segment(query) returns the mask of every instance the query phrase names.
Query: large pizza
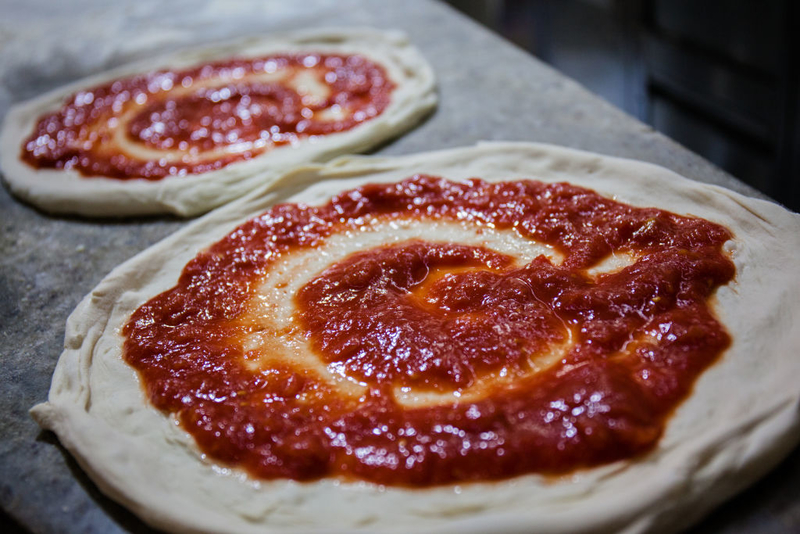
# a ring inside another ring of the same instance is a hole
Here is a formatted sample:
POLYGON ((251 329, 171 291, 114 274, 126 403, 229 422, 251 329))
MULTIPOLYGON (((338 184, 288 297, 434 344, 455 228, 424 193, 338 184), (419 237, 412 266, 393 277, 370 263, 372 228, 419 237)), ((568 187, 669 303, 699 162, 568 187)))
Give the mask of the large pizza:
POLYGON ((118 216, 163 213, 194 215, 225 203, 275 178, 297 164, 324 161, 340 154, 363 151, 408 129, 435 105, 434 78, 428 63, 402 34, 389 31, 349 29, 280 33, 194 48, 146 60, 79 81, 13 107, 6 118, 0 141, 0 158, 5 179, 14 194, 47 211, 95 216, 118 216))
POLYGON ((688 525, 771 467, 797 443, 798 359, 800 217, 774 204, 694 182, 649 164, 535 144, 483 144, 473 147, 394 158, 352 157, 293 171, 275 183, 205 217, 115 269, 73 312, 48 401, 32 409, 39 424, 53 430, 102 489, 156 527, 187 532, 355 531, 456 531, 617 532, 671 531, 688 525))

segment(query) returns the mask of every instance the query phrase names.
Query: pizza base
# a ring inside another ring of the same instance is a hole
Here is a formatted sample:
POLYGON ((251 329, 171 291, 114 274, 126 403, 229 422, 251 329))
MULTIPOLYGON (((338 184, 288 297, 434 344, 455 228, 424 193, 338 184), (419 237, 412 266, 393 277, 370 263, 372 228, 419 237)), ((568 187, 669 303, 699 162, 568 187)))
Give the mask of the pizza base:
POLYGON ((762 476, 795 446, 800 436, 796 348, 800 342, 800 279, 800 217, 775 204, 686 179, 658 166, 546 145, 518 143, 486 143, 471 147, 394 158, 344 157, 327 164, 301 168, 254 193, 204 217, 116 268, 80 303, 67 322, 65 348, 56 368, 48 401, 31 409, 40 426, 53 431, 103 491, 157 528, 182 532, 368 531, 373 532, 511 532, 536 530, 545 533, 604 532, 668 532, 691 525, 717 504, 762 476), (692 395, 677 409, 656 449, 643 457, 557 478, 527 475, 504 481, 412 490, 327 480, 309 483, 254 480, 242 472, 214 464, 201 456, 190 437, 173 421, 148 405, 135 372, 121 360, 121 328, 135 309, 155 295, 174 286, 185 263, 247 219, 280 202, 322 203, 338 192, 370 182, 398 181, 420 171, 454 180, 478 177, 491 181, 530 178, 547 182, 567 181, 635 206, 654 206, 680 214, 699 216, 730 228, 735 238, 725 245, 737 267, 736 280, 716 293, 715 311, 734 339, 728 352, 697 380, 692 395))
POLYGON ((114 217, 170 213, 182 216, 194 216, 224 204, 276 179, 293 167, 303 164, 327 161, 338 155, 364 151, 410 128, 436 105, 435 81, 432 68, 401 32, 363 29, 333 29, 271 34, 261 38, 249 38, 181 51, 131 64, 94 76, 83 79, 12 107, 5 119, 0 137, 0 166, 10 189, 15 195, 48 212, 100 217, 114 217), (231 164, 218 170, 196 175, 172 176, 156 181, 140 179, 122 180, 104 177, 84 177, 76 170, 34 169, 19 158, 23 141, 30 135, 41 116, 59 109, 66 97, 80 90, 134 74, 164 68, 185 68, 208 61, 302 51, 328 53, 355 53, 364 55, 383 66, 395 86, 389 106, 378 116, 349 130, 325 136, 314 141, 302 140, 294 147, 279 147, 251 159, 231 164))

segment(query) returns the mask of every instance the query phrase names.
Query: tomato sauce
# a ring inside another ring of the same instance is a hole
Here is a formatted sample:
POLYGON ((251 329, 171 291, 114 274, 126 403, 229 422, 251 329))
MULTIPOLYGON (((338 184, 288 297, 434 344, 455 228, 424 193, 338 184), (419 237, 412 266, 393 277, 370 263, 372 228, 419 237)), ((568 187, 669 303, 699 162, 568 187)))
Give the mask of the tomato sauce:
POLYGON ((279 205, 245 223, 187 264, 176 286, 139 307, 125 327, 124 359, 138 371, 152 404, 175 417, 212 459, 244 469, 255 477, 306 480, 335 477, 410 487, 503 479, 529 473, 559 474, 641 455, 655 447, 673 410, 690 392, 695 379, 724 353, 731 339, 710 308, 709 297, 736 274, 721 246, 732 237, 727 229, 702 219, 620 204, 581 187, 524 180, 491 184, 477 179, 458 183, 420 174, 399 183, 367 185, 339 195, 323 206, 279 205), (251 368, 239 339, 248 328, 241 320, 262 279, 282 257, 321 246, 333 234, 355 229, 366 220, 457 221, 467 226, 490 225, 551 246, 564 257, 560 263, 541 255, 527 263, 482 246, 413 240, 356 252, 322 271, 294 295, 294 323, 316 358, 325 366, 359 384, 362 392, 355 396, 288 360, 263 368, 251 368), (593 275, 590 270, 612 254, 629 254, 635 262, 617 271, 593 275), (412 406, 398 399, 400 391, 434 395, 436 401, 412 406), (555 351, 556 359, 537 365, 537 355, 555 351))
POLYGON ((211 63, 180 71, 158 71, 117 80, 72 95, 60 109, 41 118, 21 148, 21 159, 35 168, 74 169, 87 177, 108 177, 122 180, 138 178, 157 180, 174 175, 198 174, 222 168, 232 163, 250 159, 280 146, 292 144, 304 139, 348 130, 381 114, 389 104, 394 86, 383 67, 359 55, 299 54, 233 60, 211 63))

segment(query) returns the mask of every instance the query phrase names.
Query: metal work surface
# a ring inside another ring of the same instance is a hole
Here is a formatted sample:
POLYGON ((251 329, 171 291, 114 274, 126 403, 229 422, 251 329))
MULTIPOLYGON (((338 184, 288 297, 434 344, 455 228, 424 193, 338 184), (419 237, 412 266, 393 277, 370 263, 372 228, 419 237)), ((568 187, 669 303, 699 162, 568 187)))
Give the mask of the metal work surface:
MULTIPOLYGON (((317 0, 301 2, 147 1, 107 3, 101 0, 14 3, 2 0, 4 17, 0 24, 0 117, 14 103, 75 79, 125 62, 193 43, 309 26, 367 26, 402 29, 430 61, 438 77, 440 103, 436 112, 412 132, 379 148, 375 153, 393 155, 472 144, 481 139, 539 141, 656 163, 696 180, 718 184, 755 196, 754 191, 668 139, 601 100, 531 56, 434 0, 391 2, 364 0, 317 0)), ((40 431, 26 411, 46 398, 53 369, 62 349, 65 321, 74 307, 111 269, 187 223, 170 217, 115 221, 49 216, 11 197, 5 188, 0 188, 0 319, 2 326, 0 385, 0 504, 6 515, 25 532, 147 532, 151 530, 128 511, 103 496, 51 433, 40 431)), ((722 507, 694 529, 698 532, 774 533, 800 530, 800 450, 796 452, 760 483, 722 507)))

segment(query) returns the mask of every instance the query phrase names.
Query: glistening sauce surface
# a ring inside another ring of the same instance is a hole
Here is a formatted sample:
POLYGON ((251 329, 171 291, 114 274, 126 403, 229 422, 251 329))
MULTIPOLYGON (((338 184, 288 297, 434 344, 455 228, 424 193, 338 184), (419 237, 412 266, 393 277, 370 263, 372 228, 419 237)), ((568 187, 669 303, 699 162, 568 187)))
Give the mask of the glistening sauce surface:
POLYGON ((215 62, 180 71, 158 71, 118 80, 74 94, 60 109, 41 118, 22 147, 21 158, 35 168, 75 169, 87 177, 100 176, 122 179, 140 178, 155 180, 174 175, 197 174, 219 169, 235 162, 250 159, 280 146, 295 143, 302 139, 346 131, 381 114, 389 103, 394 86, 383 67, 359 55, 315 54, 304 53, 215 62))
POLYGON ((188 263, 177 285, 138 308, 125 327, 124 359, 139 371, 151 403, 174 416, 212 459, 243 468, 255 477, 309 480, 332 476, 414 487, 505 478, 527 473, 562 473, 636 456, 654 448, 673 409, 687 396, 697 376, 720 356, 731 340, 707 303, 716 288, 734 278, 734 266, 721 249, 731 233, 714 223, 657 210, 628 207, 576 186, 525 181, 489 183, 476 179, 460 184, 429 176, 415 176, 397 184, 371 184, 343 193, 321 206, 279 205, 246 223, 188 263), (363 250, 334 262, 290 297, 293 311, 288 327, 266 315, 258 319, 260 282, 287 257, 322 247, 337 234, 357 230, 372 221, 449 222, 472 228, 512 231, 528 241, 550 245, 563 259, 557 262, 540 255, 528 263, 483 246, 416 239, 363 250), (610 255, 631 257, 630 265, 604 273, 594 273, 610 255))

